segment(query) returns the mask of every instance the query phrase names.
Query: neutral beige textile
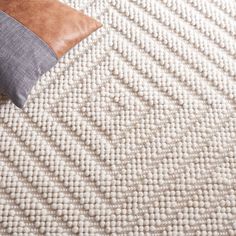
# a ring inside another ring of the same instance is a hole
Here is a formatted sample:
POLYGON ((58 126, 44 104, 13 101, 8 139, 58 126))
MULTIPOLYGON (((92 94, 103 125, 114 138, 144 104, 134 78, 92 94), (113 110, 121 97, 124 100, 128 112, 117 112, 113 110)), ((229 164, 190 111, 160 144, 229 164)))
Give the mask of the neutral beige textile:
POLYGON ((102 22, 105 26, 69 53, 55 68, 42 79, 35 89, 24 111, 18 110, 4 98, 0 99, 0 235, 124 235, 191 236, 236 236, 236 37, 236 1, 229 0, 67 0, 68 5, 85 11, 102 22))

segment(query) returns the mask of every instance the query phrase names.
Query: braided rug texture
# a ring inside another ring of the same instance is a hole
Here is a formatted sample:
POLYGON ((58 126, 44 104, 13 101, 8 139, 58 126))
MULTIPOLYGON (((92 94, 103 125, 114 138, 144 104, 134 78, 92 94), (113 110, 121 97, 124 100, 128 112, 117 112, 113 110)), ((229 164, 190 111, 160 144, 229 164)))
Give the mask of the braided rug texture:
POLYGON ((4 98, 0 98, 0 235, 110 235, 205 236, 236 236, 236 37, 236 0, 68 0, 64 2, 77 9, 82 9, 102 22, 104 26, 63 58, 58 65, 43 77, 34 90, 25 109, 22 112, 4 98))

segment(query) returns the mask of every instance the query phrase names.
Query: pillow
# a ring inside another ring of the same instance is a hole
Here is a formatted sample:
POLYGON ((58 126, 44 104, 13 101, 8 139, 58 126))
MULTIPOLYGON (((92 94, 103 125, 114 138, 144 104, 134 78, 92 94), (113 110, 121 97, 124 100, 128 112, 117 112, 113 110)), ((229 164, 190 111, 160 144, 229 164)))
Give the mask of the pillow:
POLYGON ((0 0, 0 92, 9 97, 16 106, 23 108, 29 94, 41 75, 47 72, 50 68, 54 66, 61 57, 73 47, 100 27, 100 23, 84 14, 69 7, 56 0, 0 0))

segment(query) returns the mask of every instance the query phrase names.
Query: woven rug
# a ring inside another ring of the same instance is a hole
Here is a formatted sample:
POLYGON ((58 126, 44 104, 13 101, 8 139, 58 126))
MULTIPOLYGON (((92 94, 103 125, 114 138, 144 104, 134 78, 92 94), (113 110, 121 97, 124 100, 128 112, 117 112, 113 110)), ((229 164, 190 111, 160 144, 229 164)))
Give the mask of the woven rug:
POLYGON ((236 17, 236 1, 229 0, 67 0, 66 3, 75 8, 81 9, 103 22, 104 27, 75 48, 61 60, 59 64, 43 77, 35 88, 24 110, 19 110, 3 97, 0 98, 0 235, 109 235, 206 236, 236 236, 236 17))

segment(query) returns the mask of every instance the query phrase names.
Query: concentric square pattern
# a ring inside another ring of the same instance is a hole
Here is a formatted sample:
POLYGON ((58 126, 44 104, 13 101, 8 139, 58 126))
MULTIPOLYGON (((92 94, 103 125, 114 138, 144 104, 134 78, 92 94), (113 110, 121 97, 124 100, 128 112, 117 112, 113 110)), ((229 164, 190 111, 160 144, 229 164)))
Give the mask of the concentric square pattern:
POLYGON ((235 109, 236 91, 235 74, 236 33, 235 22, 236 6, 233 1, 213 0, 97 0, 67 0, 68 4, 78 9, 84 9, 86 13, 98 19, 105 26, 72 50, 37 84, 24 111, 20 112, 5 101, 1 100, 0 113, 0 234, 29 235, 97 235, 216 236, 236 235, 236 116, 235 109))

